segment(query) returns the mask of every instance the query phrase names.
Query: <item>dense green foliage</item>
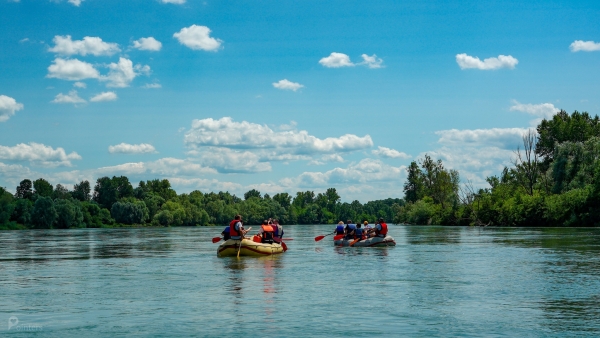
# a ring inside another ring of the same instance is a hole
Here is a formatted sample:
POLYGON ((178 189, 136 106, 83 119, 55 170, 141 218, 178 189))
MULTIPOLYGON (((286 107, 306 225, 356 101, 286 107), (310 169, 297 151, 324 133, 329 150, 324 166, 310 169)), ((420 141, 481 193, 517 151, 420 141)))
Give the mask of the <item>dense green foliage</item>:
POLYGON ((198 191, 179 195, 172 189, 168 180, 159 180, 141 181, 135 189, 126 177, 98 177, 92 195, 89 181, 83 181, 75 185, 73 191, 69 191, 59 184, 55 188, 47 181, 41 178, 33 182, 27 179, 19 184, 14 195, 0 187, 0 229, 35 228, 89 228, 128 225, 181 226, 214 225, 224 225, 229 223, 237 213, 243 215, 245 223, 252 225, 259 224, 265 219, 276 218, 283 224, 303 224, 336 223, 340 220, 368 220, 373 222, 380 217, 391 219, 396 209, 405 203, 400 199, 391 199, 369 202, 364 205, 357 201, 342 204, 335 188, 331 188, 323 193, 316 194, 312 191, 298 192, 294 198, 289 193, 278 193, 273 196, 265 195, 254 189, 244 193, 244 200, 227 192, 205 193, 198 191))
POLYGON ((404 188, 407 205, 398 207, 394 221, 415 224, 529 226, 600 226, 600 124, 597 116, 593 118, 586 113, 575 112, 570 115, 562 110, 550 120, 543 120, 537 128, 537 134, 532 131, 523 136, 523 147, 516 150, 512 166, 505 168, 500 175, 486 178, 491 188, 477 190, 468 182, 461 187, 458 183, 458 174, 444 169, 441 162, 433 162, 427 155, 419 163, 413 162, 408 169, 408 178, 404 188))

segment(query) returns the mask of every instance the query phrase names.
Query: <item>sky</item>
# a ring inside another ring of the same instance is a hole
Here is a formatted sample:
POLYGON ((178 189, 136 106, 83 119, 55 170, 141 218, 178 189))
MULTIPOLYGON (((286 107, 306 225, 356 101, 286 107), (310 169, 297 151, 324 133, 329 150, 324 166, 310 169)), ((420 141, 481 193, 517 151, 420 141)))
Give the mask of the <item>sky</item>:
POLYGON ((42 178, 69 188, 83 180, 125 175, 135 187, 140 180, 168 179, 177 193, 227 191, 240 196, 251 188, 270 194, 336 188, 343 201, 402 198, 407 166, 427 154, 460 172, 461 181, 485 188, 485 177, 498 174, 509 165, 523 134, 558 111, 586 111, 596 116, 600 109, 600 1, 309 1, 85 0, 0 0, 0 185, 13 192, 21 180, 42 178))

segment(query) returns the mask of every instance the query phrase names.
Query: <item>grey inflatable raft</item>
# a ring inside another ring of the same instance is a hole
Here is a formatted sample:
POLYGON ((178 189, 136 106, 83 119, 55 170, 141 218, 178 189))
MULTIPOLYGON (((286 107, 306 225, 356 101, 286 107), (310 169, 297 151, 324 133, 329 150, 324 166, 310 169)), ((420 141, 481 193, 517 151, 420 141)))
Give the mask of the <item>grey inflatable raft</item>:
MULTIPOLYGON (((357 241, 352 247, 378 247, 395 246, 396 244, 394 238, 388 235, 384 238, 380 237, 374 237, 363 240, 357 241)), ((348 246, 355 240, 351 239, 349 240, 344 239, 340 240, 333 241, 335 246, 348 246)))

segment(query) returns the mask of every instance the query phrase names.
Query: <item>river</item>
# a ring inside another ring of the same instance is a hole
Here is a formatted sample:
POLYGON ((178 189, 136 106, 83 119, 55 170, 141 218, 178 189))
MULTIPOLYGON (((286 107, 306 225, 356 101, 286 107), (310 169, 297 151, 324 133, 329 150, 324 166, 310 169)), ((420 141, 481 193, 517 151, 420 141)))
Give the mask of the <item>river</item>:
POLYGON ((335 248, 329 237, 317 243, 313 237, 333 231, 332 225, 285 226, 288 249, 282 256, 259 258, 218 258, 211 239, 223 229, 211 227, 0 231, 0 335, 76 337, 105 336, 330 336, 489 337, 555 337, 600 335, 600 228, 497 228, 390 226, 390 233, 399 245, 387 248, 335 248))

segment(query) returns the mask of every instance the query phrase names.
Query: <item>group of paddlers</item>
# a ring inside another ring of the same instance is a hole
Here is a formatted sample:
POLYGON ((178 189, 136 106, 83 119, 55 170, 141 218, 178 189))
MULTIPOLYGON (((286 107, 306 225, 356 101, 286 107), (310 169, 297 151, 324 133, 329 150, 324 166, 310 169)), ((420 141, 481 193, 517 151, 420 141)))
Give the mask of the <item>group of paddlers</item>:
MULTIPOLYGON (((283 228, 279 223, 277 219, 269 219, 262 222, 260 230, 253 238, 254 242, 269 243, 269 244, 276 243, 281 243, 284 233, 283 228)), ((241 215, 236 215, 234 219, 230 223, 221 234, 222 234, 224 240, 232 239, 235 240, 239 240, 243 239, 248 231, 244 229, 241 215)))
POLYGON ((340 221, 336 227, 335 232, 336 236, 344 235, 343 239, 350 240, 364 240, 373 237, 381 237, 386 238, 388 231, 388 227, 383 218, 379 218, 378 222, 376 223, 374 227, 370 226, 368 221, 364 219, 362 226, 360 222, 355 224, 349 219, 344 226, 344 221, 340 221))

